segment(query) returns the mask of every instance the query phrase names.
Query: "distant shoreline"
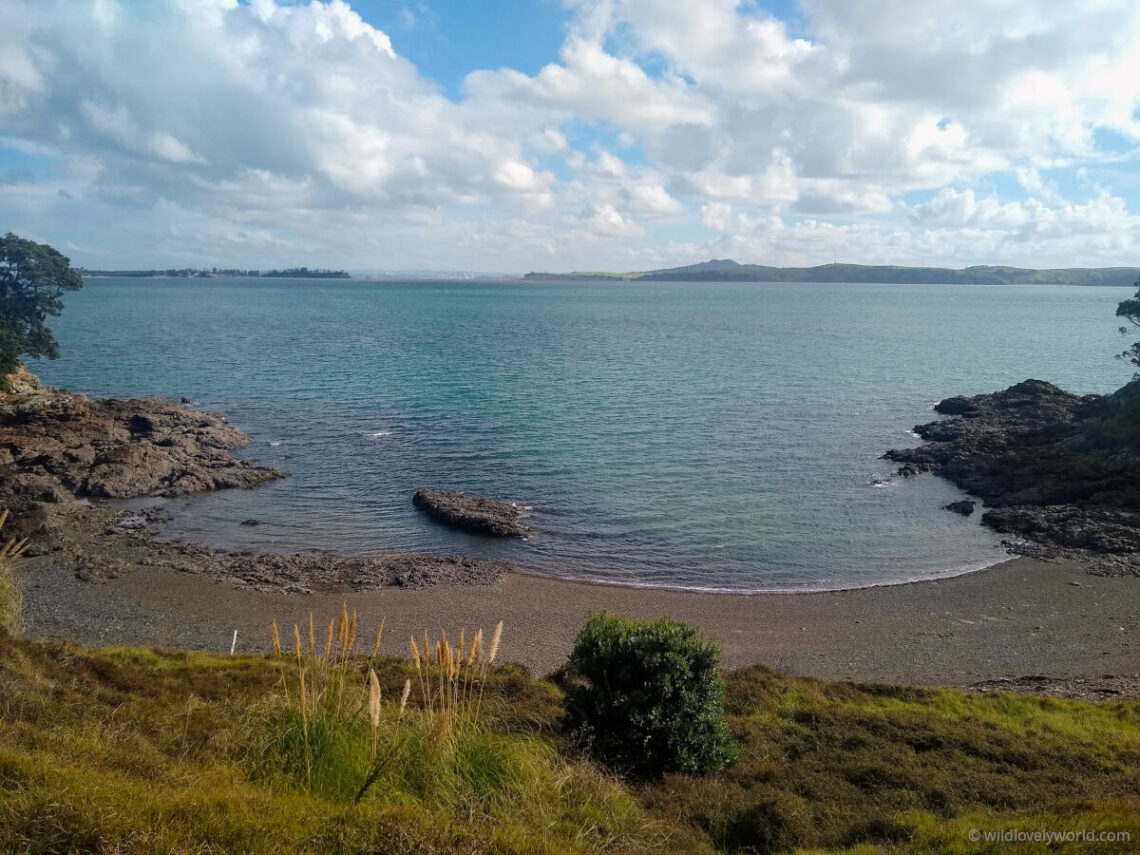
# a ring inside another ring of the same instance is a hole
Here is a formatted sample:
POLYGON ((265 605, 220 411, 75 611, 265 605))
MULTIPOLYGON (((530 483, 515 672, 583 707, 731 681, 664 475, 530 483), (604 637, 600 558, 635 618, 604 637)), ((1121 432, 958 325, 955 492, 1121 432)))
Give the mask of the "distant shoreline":
POLYGON ((197 269, 193 268, 160 270, 156 269, 132 270, 89 270, 80 267, 78 271, 84 280, 110 278, 155 279, 203 279, 226 278, 275 279, 351 279, 350 274, 343 270, 310 269, 302 267, 293 269, 261 271, 257 270, 217 269, 197 269))
POLYGON ((531 272, 522 277, 526 281, 683 282, 749 282, 843 284, 1033 284, 1132 286, 1140 279, 1140 268, 1130 267, 1046 269, 1032 269, 984 265, 958 269, 931 267, 909 267, 888 265, 830 264, 808 267, 780 267, 738 263, 728 259, 708 261, 677 268, 625 273, 582 271, 566 273, 531 272))

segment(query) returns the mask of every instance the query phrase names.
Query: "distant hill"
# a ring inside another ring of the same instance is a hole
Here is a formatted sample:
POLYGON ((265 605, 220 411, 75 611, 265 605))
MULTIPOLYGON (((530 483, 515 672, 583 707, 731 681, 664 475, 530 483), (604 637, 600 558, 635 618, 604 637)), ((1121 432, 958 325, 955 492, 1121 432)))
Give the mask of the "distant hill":
POLYGON ((528 280, 633 280, 656 281, 726 282, 904 283, 911 284, 1047 284, 1131 286, 1140 278, 1140 267, 1029 269, 1004 266, 976 266, 960 269, 928 267, 880 266, 836 263, 811 267, 778 267, 741 263, 722 258, 676 268, 629 273, 579 272, 564 274, 530 272, 524 278, 528 280))

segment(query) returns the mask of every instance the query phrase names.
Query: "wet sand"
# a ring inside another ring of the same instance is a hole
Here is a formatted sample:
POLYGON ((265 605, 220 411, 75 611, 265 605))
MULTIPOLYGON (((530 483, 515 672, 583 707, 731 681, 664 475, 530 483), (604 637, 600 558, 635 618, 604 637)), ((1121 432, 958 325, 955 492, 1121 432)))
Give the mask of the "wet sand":
POLYGON ((236 628, 238 651, 261 651, 269 645, 271 618, 286 626, 307 621, 310 610, 326 623, 344 600, 361 613, 360 639, 371 641, 380 618, 387 617, 382 653, 406 656, 409 633, 505 624, 502 656, 543 674, 563 664, 581 619, 590 611, 607 610, 639 617, 671 616, 703 628, 722 645, 727 665, 763 664, 793 673, 833 679, 954 686, 1030 676, 1096 679, 1109 675, 1140 677, 1140 579, 1091 577, 1073 563, 1047 563, 1019 557, 983 571, 936 581, 827 593, 734 595, 617 587, 514 574, 489 587, 442 586, 413 591, 390 588, 348 595, 269 593, 236 588, 230 583, 164 568, 139 567, 121 577, 97 584, 79 581, 71 570, 44 560, 29 561, 23 572, 28 636, 71 640, 90 645, 133 645, 228 650, 236 628))

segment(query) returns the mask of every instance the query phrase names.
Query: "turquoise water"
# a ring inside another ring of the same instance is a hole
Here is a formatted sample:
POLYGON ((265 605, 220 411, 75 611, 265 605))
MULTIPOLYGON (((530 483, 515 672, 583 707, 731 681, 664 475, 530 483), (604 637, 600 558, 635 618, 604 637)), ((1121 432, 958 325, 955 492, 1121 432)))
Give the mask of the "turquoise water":
POLYGON ((892 467, 877 457, 889 447, 913 444, 912 425, 931 419, 930 405, 947 395, 991 391, 1033 376, 1081 392, 1106 392, 1127 380, 1127 368, 1110 357, 1123 347, 1112 312, 1126 288, 756 284, 625 284, 423 283, 108 279, 89 281, 54 325, 64 358, 32 366, 47 381, 96 395, 190 395, 199 407, 222 410, 255 437, 247 453, 293 473, 291 478, 259 488, 173 501, 169 533, 210 544, 258 550, 453 551, 506 559, 535 572, 639 584, 754 590, 838 588, 925 578, 980 567, 1003 558, 997 538, 976 522, 939 509, 959 493, 934 477, 874 486, 892 467), (498 542, 447 531, 425 520, 410 504, 411 492, 425 486, 476 491, 528 505, 537 534, 523 542, 498 542))

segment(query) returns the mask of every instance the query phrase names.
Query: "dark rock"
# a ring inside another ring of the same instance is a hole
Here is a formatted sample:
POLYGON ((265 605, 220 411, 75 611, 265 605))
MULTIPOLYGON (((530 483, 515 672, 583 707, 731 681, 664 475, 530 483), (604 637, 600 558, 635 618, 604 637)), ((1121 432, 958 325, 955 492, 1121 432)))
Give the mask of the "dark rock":
MULTIPOLYGON (((1028 380, 997 393, 946 399, 934 409, 951 417, 914 428, 927 443, 919 447, 892 450, 883 456, 900 464, 898 474, 909 477, 924 471, 935 472, 966 492, 981 498, 989 508, 981 520, 999 532, 1015 534, 1037 545, 1014 544, 1023 553, 1032 548, 1038 557, 1053 554, 1098 555, 1094 565, 1107 573, 1131 574, 1140 564, 1140 380, 1108 396, 1075 396, 1045 382, 1028 380)), ((975 507, 973 502, 955 502, 945 507, 965 513, 975 507)))
POLYGON ((974 512, 976 508, 976 502, 969 500, 959 500, 943 505, 944 509, 966 516, 971 516, 974 512))
POLYGON ((127 569, 123 563, 103 556, 89 553, 84 553, 77 556, 75 574, 80 580, 96 584, 119 578, 127 569))
POLYGON ((184 395, 180 397, 180 402, 185 405, 192 404, 192 399, 188 396, 184 395))
POLYGON ((520 522, 521 512, 516 504, 453 491, 422 489, 413 494, 413 504, 438 522, 470 533, 500 537, 513 537, 526 535, 530 530, 520 522))
POLYGON ((190 411, 166 399, 92 400, 60 390, 35 386, 34 393, 0 399, 0 465, 6 464, 23 483, 9 488, 20 493, 38 492, 37 500, 57 502, 75 497, 130 498, 154 495, 173 496, 231 487, 252 487, 283 475, 269 466, 235 457, 229 452, 250 442, 248 435, 227 423, 224 416, 190 411))
POLYGON ((169 565, 183 571, 221 577, 255 589, 283 591, 291 593, 346 592, 368 590, 389 586, 418 589, 440 584, 461 585, 489 585, 497 583, 512 568, 506 563, 472 558, 460 555, 394 554, 375 556, 346 556, 326 551, 313 551, 290 554, 229 553, 205 549, 187 544, 176 544, 182 559, 169 565))
POLYGON ((940 401, 935 407, 935 411, 945 415, 961 415, 974 414, 976 411, 971 399, 961 396, 957 396, 940 401))

